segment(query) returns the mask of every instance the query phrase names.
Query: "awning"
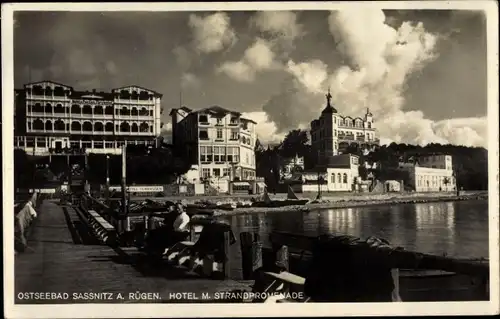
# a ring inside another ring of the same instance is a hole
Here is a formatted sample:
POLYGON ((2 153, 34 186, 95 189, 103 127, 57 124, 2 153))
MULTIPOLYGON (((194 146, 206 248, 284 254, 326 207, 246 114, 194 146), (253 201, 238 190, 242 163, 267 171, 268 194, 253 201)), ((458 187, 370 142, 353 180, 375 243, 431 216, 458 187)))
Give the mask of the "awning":
POLYGON ((240 187, 248 187, 251 185, 247 182, 233 182, 233 186, 240 187))
POLYGON ((267 187, 265 183, 263 182, 257 182, 257 185, 261 188, 266 188, 267 187))

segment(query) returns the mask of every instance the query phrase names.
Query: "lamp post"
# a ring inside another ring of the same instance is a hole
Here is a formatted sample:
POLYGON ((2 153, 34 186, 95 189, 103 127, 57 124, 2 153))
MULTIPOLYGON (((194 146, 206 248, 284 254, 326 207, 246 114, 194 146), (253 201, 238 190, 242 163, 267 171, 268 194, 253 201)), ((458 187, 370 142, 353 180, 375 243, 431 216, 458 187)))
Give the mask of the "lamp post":
POLYGON ((321 175, 320 174, 320 151, 318 148, 317 155, 317 163, 316 167, 317 171, 317 178, 318 194, 316 199, 320 200, 322 196, 321 191, 321 183, 323 179, 321 175))
POLYGON ((106 164, 105 162, 106 170, 106 199, 109 200, 110 183, 109 170, 109 160, 110 158, 108 154, 106 154, 106 164))

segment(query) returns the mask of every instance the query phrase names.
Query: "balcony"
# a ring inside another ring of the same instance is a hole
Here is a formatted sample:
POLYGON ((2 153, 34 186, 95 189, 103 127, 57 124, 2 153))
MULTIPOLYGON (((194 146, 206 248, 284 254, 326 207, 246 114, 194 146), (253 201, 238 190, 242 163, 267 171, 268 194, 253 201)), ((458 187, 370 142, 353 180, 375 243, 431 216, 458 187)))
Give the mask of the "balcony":
MULTIPOLYGON (((122 115, 118 114, 114 116, 115 119, 120 120, 135 120, 150 121, 154 119, 154 115, 122 115)), ((108 115, 106 116, 111 116, 112 118, 112 115, 108 115)))
POLYGON ((29 100, 48 101, 68 101, 68 103, 71 99, 66 96, 50 96, 31 94, 26 94, 26 99, 29 100))
POLYGON ((154 105, 154 101, 152 100, 146 100, 128 99, 120 99, 115 98, 113 102, 116 104, 138 105, 154 105))
POLYGON ((48 118, 66 118, 70 117, 70 113, 54 113, 36 112, 29 112, 25 115, 28 117, 48 118))

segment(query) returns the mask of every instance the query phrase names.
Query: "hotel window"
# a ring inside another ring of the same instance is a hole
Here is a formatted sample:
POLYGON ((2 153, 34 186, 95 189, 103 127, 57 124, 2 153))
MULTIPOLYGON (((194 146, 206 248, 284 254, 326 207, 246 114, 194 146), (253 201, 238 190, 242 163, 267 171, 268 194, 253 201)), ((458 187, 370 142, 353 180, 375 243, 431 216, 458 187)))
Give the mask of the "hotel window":
POLYGON ((335 183, 335 176, 334 172, 331 176, 331 182, 334 183, 335 183))
POLYGON ((219 125, 223 125, 223 119, 221 118, 217 118, 216 121, 217 121, 216 124, 219 125))
POLYGON ((213 149, 214 161, 217 162, 224 162, 225 160, 225 147, 216 146, 215 145, 213 149))
POLYGON ((90 141, 82 141, 82 148, 88 149, 86 148, 92 148, 92 142, 90 141))
POLYGON ((199 115, 199 123, 209 124, 208 123, 208 116, 206 115, 199 115))
POLYGON ((212 162, 212 147, 210 146, 201 146, 200 149, 200 161, 203 162, 212 162))
POLYGON ((230 171, 232 171, 228 168, 223 168, 223 176, 230 176, 230 171))
POLYGON ((205 178, 209 178, 210 176, 210 168, 203 168, 202 171, 202 177, 205 178))
POLYGON ((338 183, 341 183, 341 175, 339 172, 337 175, 337 179, 338 183))
POLYGON ((238 140, 239 138, 239 130, 235 129, 232 129, 231 132, 231 136, 230 140, 238 140))
POLYGON ((220 174, 220 169, 218 168, 214 168, 213 171, 213 175, 214 177, 218 177, 222 176, 220 174))
POLYGON ((343 183, 347 183, 348 182, 347 179, 347 175, 345 172, 343 175, 343 183))
POLYGON ((227 161, 230 162, 239 162, 239 148, 237 147, 228 147, 227 150, 227 161))
POLYGON ((217 129, 217 139, 223 139, 223 130, 221 129, 217 129))
POLYGON ((231 126, 232 125, 238 124, 238 118, 236 117, 231 117, 230 122, 231 126))
POLYGON ((199 133, 199 139, 202 140, 206 140, 210 139, 208 137, 208 131, 206 130, 200 130, 199 133))

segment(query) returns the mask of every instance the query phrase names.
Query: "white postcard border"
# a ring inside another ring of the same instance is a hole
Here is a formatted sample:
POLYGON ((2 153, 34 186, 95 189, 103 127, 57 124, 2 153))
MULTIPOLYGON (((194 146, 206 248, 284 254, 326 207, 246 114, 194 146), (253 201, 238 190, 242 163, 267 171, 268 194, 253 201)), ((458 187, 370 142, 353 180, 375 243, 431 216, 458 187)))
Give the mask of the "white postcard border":
POLYGON ((238 317, 261 316, 344 316, 431 315, 466 315, 495 314, 499 312, 499 213, 498 107, 498 4, 494 1, 386 1, 380 2, 257 2, 231 3, 227 2, 209 3, 23 3, 2 5, 2 127, 3 180, 4 242, 4 301, 6 318, 50 318, 123 317, 214 317, 219 316, 238 317), (13 11, 233 11, 256 10, 332 10, 361 5, 387 9, 445 9, 484 10, 487 17, 488 100, 489 227, 490 289, 490 302, 461 302, 369 303, 355 304, 351 303, 259 304, 179 304, 116 304, 104 305, 100 304, 70 305, 14 305, 14 280, 13 215, 9 213, 14 206, 13 175, 13 107, 14 103, 13 40, 13 11))

